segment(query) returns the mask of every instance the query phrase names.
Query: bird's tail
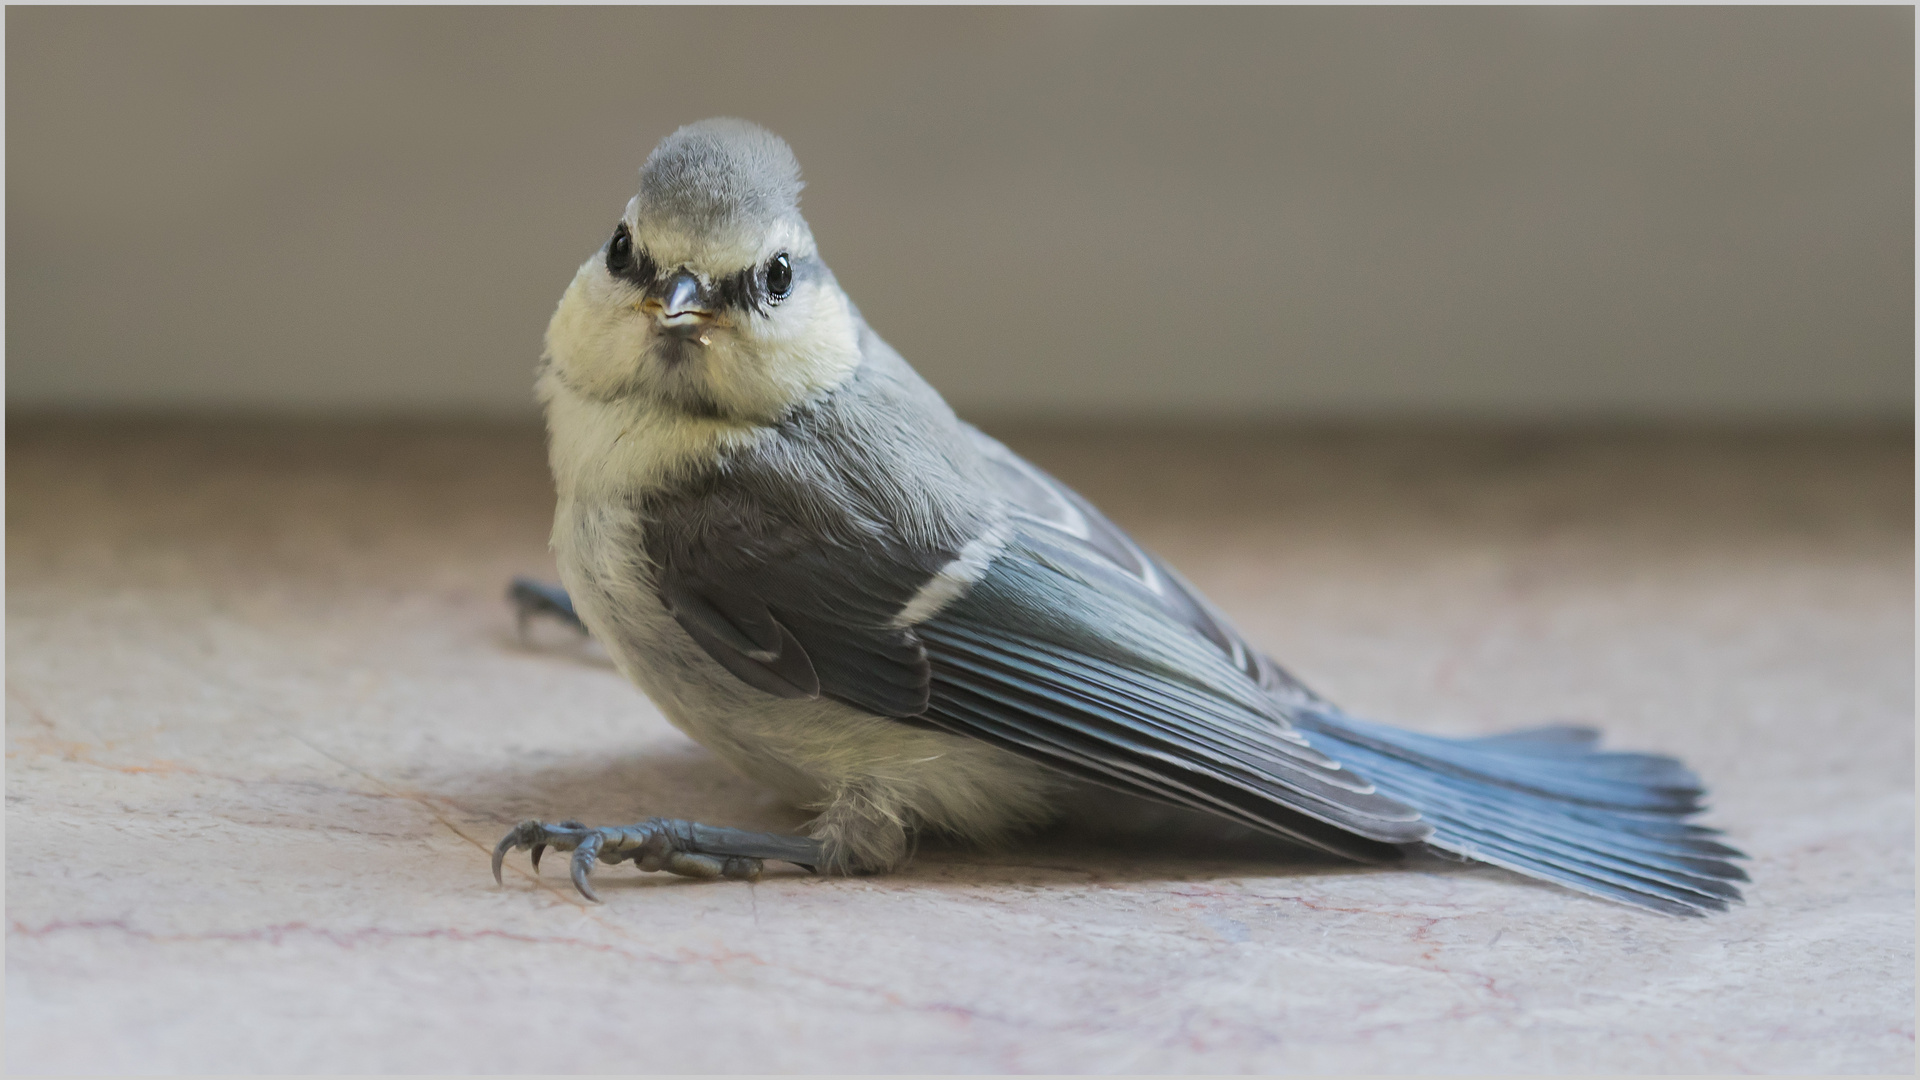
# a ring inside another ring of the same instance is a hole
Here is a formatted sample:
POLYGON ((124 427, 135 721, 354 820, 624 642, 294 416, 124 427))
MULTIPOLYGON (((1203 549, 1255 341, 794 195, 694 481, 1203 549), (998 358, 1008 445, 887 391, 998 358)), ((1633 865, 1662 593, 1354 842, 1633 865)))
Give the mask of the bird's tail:
POLYGON ((1456 739, 1419 734, 1329 711, 1313 710, 1295 717, 1312 742, 1371 780, 1382 793, 1418 808, 1435 830, 1427 845, 1595 895, 1678 915, 1703 915, 1742 900, 1736 883, 1749 878, 1732 860, 1745 856, 1713 838, 1718 831, 1685 822, 1701 810, 1704 791, 1697 776, 1674 758, 1648 754, 1599 751, 1597 731, 1578 726, 1552 726, 1487 737, 1456 739))

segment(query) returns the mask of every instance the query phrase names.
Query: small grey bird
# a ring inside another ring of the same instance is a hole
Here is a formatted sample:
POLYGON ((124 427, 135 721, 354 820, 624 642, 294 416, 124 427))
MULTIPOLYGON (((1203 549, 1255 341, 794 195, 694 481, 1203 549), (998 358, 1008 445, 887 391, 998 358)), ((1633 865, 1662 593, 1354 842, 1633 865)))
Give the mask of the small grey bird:
POLYGON ((678 129, 647 157, 638 190, 602 248, 580 267, 551 321, 539 377, 558 498, 552 542, 566 591, 516 583, 522 607, 578 619, 675 725, 742 771, 817 814, 805 837, 755 833, 662 818, 623 828, 524 821, 498 844, 493 872, 512 848, 573 850, 572 880, 589 899, 594 860, 701 877, 753 878, 767 858, 832 872, 878 872, 901 863, 922 830, 981 843, 1051 820, 1091 785, 1186 809, 1340 856, 1380 863, 1423 849, 1484 861, 1600 896, 1690 916, 1739 900, 1737 852, 1685 820, 1702 808, 1699 780, 1671 757, 1598 751, 1596 731, 1564 725, 1467 740, 1417 734, 1344 714, 1251 647, 1207 600, 1074 492, 965 422, 864 321, 824 263, 798 207, 799 167, 783 140, 748 122, 720 118, 678 129))

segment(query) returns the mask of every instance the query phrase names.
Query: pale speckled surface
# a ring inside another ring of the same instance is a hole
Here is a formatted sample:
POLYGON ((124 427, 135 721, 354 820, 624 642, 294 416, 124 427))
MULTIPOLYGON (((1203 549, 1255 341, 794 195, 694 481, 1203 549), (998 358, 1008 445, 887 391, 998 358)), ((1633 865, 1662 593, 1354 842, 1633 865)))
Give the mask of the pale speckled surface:
POLYGON ((1350 708, 1436 731, 1486 731, 1555 717, 1602 720, 1618 744, 1681 753, 1715 785, 1717 822, 1754 855, 1750 904, 1704 922, 1658 918, 1477 868, 1378 870, 1280 861, 1245 851, 1139 849, 1055 836, 998 855, 927 849, 908 873, 850 881, 779 872, 750 887, 603 871, 601 908, 573 898, 555 867, 536 883, 520 855, 503 890, 487 876, 485 848, 518 816, 624 821, 665 813, 775 828, 797 820, 668 727, 592 651, 551 627, 519 646, 499 593, 512 572, 552 573, 543 545, 550 500, 536 435, 512 430, 50 424, 13 421, 7 460, 7 1065, 14 1071, 996 1071, 1910 1071, 1913 1067, 1913 508, 1910 434, 1536 437, 1302 432, 1283 437, 1009 433, 1011 442, 1085 491, 1205 589, 1284 664, 1350 708))

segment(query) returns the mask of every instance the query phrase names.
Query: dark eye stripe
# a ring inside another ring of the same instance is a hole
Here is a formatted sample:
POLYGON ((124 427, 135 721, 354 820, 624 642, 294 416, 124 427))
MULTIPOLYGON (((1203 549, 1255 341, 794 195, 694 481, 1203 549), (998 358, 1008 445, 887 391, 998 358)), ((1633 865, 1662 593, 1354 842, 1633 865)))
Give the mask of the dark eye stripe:
POLYGON ((621 237, 626 235, 624 227, 609 244, 605 265, 610 275, 637 288, 645 290, 653 284, 658 274, 658 267, 648 252, 633 245, 630 237, 624 246, 618 243, 621 237))
MULTIPOLYGON (((771 313, 772 300, 786 297, 770 297, 760 276, 760 267, 756 265, 745 268, 715 282, 712 295, 717 308, 764 315, 771 313)), ((609 255, 608 270, 616 278, 642 290, 655 285, 659 275, 658 265, 646 250, 636 247, 624 264, 609 255)), ((805 259, 791 259, 792 281, 785 295, 790 296, 798 282, 810 276, 810 261, 805 259)))
POLYGON ((714 289, 717 305, 723 309, 733 309, 744 313, 765 311, 755 286, 753 271, 749 268, 717 281, 714 289))

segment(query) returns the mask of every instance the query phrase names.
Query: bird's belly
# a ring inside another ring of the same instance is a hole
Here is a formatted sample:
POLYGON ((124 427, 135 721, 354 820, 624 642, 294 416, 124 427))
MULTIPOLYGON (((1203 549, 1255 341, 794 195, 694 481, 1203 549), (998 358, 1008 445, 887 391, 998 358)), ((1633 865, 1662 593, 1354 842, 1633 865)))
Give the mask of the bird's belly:
POLYGON ((1048 800, 1061 783, 1053 772, 1018 755, 980 741, 869 714, 829 699, 783 699, 748 686, 718 664, 683 630, 659 598, 647 569, 631 557, 640 548, 640 525, 623 507, 569 512, 564 506, 553 539, 561 576, 584 622, 608 650, 620 672, 645 692, 672 724, 738 769, 800 807, 820 809, 849 796, 895 804, 923 822, 966 837, 986 838, 1017 824, 1048 817, 1048 800))

